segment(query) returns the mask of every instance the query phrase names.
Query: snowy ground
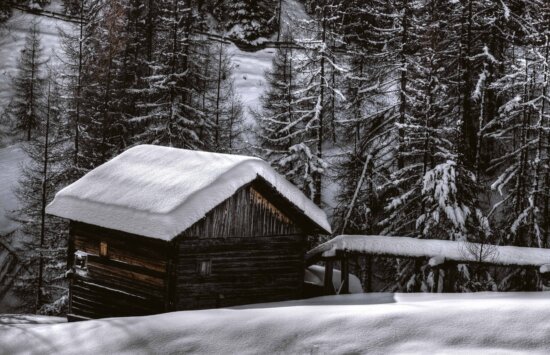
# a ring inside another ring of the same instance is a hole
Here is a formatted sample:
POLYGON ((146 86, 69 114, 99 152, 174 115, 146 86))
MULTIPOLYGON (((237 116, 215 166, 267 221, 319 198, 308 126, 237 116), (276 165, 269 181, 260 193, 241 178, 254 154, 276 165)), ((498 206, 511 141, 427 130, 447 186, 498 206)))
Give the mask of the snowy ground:
POLYGON ((257 110, 260 106, 259 99, 266 89, 265 72, 271 69, 271 63, 276 49, 265 49, 254 52, 250 52, 242 51, 234 45, 230 45, 229 50, 234 68, 235 91, 239 94, 244 106, 249 123, 251 120, 249 109, 257 110))
MULTIPOLYGON (((0 30, 0 113, 9 102, 13 94, 12 88, 12 79, 16 72, 17 68, 17 61, 20 55, 20 51, 24 47, 25 39, 33 22, 37 22, 43 49, 44 58, 51 58, 49 63, 53 66, 59 65, 60 43, 59 41, 58 28, 68 29, 71 25, 62 21, 46 17, 42 17, 16 10, 15 9, 13 15, 8 21, 5 29, 0 30)), ((52 6, 46 8, 52 10, 56 10, 57 2, 54 1, 52 6)))
POLYGON ((20 146, 18 144, 0 148, 0 236, 15 230, 15 223, 7 218, 7 212, 17 208, 17 200, 13 191, 16 186, 22 164, 26 158, 26 155, 20 146))
POLYGON ((129 354, 176 353, 217 354, 365 354, 410 353, 427 354, 440 353, 467 354, 475 353, 492 354, 511 354, 516 353, 547 354, 550 346, 550 295, 542 293, 519 293, 515 294, 480 293, 476 294, 367 294, 324 297, 301 301, 254 305, 240 308, 179 312, 145 317, 117 318, 76 323, 48 324, 19 324, 0 319, 0 350, 10 354, 41 354, 45 353, 68 354, 99 354, 112 353, 129 354))

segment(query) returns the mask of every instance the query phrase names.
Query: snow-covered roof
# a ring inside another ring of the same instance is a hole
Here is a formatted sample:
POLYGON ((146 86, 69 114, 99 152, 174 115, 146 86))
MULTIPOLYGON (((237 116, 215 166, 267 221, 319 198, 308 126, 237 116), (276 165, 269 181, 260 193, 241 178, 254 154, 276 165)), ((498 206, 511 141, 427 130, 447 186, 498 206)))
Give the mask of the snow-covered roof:
POLYGON ((267 181, 284 197, 302 211, 304 215, 328 233, 332 230, 325 213, 310 200, 296 187, 276 172, 263 160, 254 157, 195 151, 151 145, 141 145, 132 148, 93 170, 77 181, 58 192, 47 208, 47 213, 65 218, 162 240, 170 240, 204 217, 206 213, 231 196, 241 187, 260 177, 267 181))
POLYGON ((320 254, 326 257, 334 256, 337 251, 343 251, 382 255, 392 255, 406 257, 439 257, 458 262, 479 262, 481 254, 481 261, 489 264, 510 265, 539 266, 550 263, 550 249, 507 246, 497 246, 467 242, 443 240, 421 239, 406 237, 379 236, 369 235, 340 235, 325 243, 318 246, 307 253, 307 259, 320 254))

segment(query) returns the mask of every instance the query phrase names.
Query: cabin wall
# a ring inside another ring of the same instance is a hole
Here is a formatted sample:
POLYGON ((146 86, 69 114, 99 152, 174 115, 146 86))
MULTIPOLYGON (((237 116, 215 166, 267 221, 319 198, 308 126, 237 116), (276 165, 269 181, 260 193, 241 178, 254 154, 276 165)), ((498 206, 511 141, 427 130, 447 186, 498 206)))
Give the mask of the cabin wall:
MULTIPOLYGON (((82 251, 88 254, 86 270, 75 267, 75 272, 71 275, 69 313, 80 317, 95 318, 154 314, 162 312, 170 308, 170 293, 168 280, 171 274, 173 248, 170 243, 166 242, 84 224, 72 222, 69 251, 82 251), (102 256, 100 250, 102 242, 106 246, 107 256, 102 256)), ((74 258, 69 254, 69 263, 74 265, 74 258)))
POLYGON ((177 278, 176 295, 177 310, 223 307, 256 303, 281 301, 301 298, 302 294, 304 267, 305 239, 304 235, 290 235, 252 238, 214 238, 206 239, 198 238, 182 240, 179 244, 179 257, 177 267, 177 278), (210 263, 210 274, 206 276, 201 275, 200 270, 201 261, 210 263))
POLYGON ((264 302, 270 302, 302 298, 302 293, 306 246, 306 235, 295 221, 290 211, 285 209, 284 204, 273 204, 271 199, 250 184, 214 209, 177 239, 178 251, 176 273, 176 301, 177 309, 193 309, 223 307, 264 302), (201 274, 202 263, 208 263, 208 275, 201 274))

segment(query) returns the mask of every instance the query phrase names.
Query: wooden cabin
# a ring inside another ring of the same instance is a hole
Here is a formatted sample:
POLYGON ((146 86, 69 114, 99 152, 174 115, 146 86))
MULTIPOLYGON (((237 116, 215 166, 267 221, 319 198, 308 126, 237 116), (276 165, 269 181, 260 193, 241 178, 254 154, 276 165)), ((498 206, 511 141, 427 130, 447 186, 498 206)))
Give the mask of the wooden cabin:
POLYGON ((74 320, 105 317, 145 315, 178 310, 200 309, 296 299, 302 298, 307 235, 330 234, 330 227, 323 212, 294 186, 279 175, 263 160, 251 157, 201 152, 147 145, 132 148, 90 172, 58 193, 47 209, 48 213, 71 220, 67 267, 71 269, 70 284, 69 319, 74 320))

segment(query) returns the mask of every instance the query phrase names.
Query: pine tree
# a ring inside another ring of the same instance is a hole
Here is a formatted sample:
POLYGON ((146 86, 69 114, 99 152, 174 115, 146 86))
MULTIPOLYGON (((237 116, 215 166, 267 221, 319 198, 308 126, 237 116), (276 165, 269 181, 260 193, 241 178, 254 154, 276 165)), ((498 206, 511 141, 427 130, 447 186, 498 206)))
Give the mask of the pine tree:
POLYGON ((160 15, 163 19, 163 28, 159 29, 158 45, 154 49, 154 60, 151 64, 152 74, 146 78, 148 82, 148 97, 146 101, 147 114, 131 118, 132 124, 140 127, 138 133, 134 135, 134 141, 165 145, 183 148, 196 149, 204 147, 199 135, 208 125, 205 121, 205 116, 201 109, 203 95, 200 90, 204 87, 202 71, 203 66, 206 62, 203 45, 198 41, 193 40, 190 35, 194 25, 195 17, 188 1, 178 0, 167 0, 159 4, 160 15))
MULTIPOLYGON (((90 56, 90 52, 86 52, 89 48, 86 44, 89 39, 85 32, 85 17, 91 15, 91 11, 94 9, 89 1, 81 0, 82 1, 66 3, 66 6, 79 6, 72 11, 66 10, 75 15, 78 14, 80 21, 72 31, 59 30, 61 48, 64 55, 64 65, 63 76, 65 80, 65 93, 68 122, 73 128, 73 151, 72 158, 74 168, 80 166, 78 159, 80 146, 81 132, 82 91, 83 77, 86 59, 90 56)), ((76 177, 81 174, 76 173, 76 177)))
POLYGON ((307 123, 308 114, 301 111, 301 104, 297 101, 296 88, 295 59, 292 48, 278 48, 272 62, 272 70, 265 73, 268 88, 261 98, 262 110, 256 116, 258 129, 257 134, 257 139, 259 143, 259 154, 272 164, 278 171, 309 195, 313 190, 313 181, 311 175, 314 169, 323 168, 316 163, 323 163, 316 160, 309 149, 308 145, 304 144, 314 133, 314 128, 307 123))
POLYGON ((34 130, 38 127, 39 123, 38 113, 42 108, 42 102, 44 75, 44 66, 47 61, 43 58, 43 50, 40 42, 39 29, 37 24, 33 23, 31 28, 25 39, 25 44, 22 50, 17 69, 17 73, 13 81, 14 93, 13 99, 7 112, 10 116, 14 127, 17 131, 22 132, 26 135, 26 140, 30 142, 34 130))
POLYGON ((95 15, 88 19, 89 23, 86 27, 84 47, 85 59, 81 81, 81 123, 79 124, 80 138, 78 158, 79 170, 87 171, 103 163, 124 149, 127 144, 127 123, 124 119, 125 85, 123 80, 124 64, 124 42, 127 27, 125 13, 126 7, 119 1, 100 1, 92 3, 88 12, 95 15))
POLYGON ((239 0, 235 1, 223 1, 220 6, 216 7, 214 12, 220 21, 225 24, 226 35, 235 41, 254 45, 259 39, 268 37, 277 29, 277 2, 273 0, 239 0))
POLYGON ((493 159, 491 169, 500 173, 492 185, 504 198, 494 206, 496 210, 502 209, 509 218, 500 220, 500 225, 503 232, 503 241, 507 244, 536 247, 547 247, 547 218, 544 214, 546 198, 544 184, 544 173, 548 165, 547 139, 549 126, 548 101, 548 85, 547 78, 550 72, 548 68, 549 50, 548 38, 544 31, 544 27, 532 26, 543 21, 539 7, 526 7, 523 11, 523 27, 527 32, 509 51, 515 50, 515 46, 521 46, 521 55, 517 57, 513 54, 513 63, 501 77, 493 82, 489 88, 508 100, 499 109, 499 116, 487 125, 488 137, 499 145, 503 145, 503 154, 493 159))
POLYGON ((308 38, 297 41, 305 48, 303 55, 297 55, 295 59, 296 72, 300 72, 300 76, 296 79, 298 89, 296 91, 299 116, 297 119, 302 123, 303 138, 299 144, 294 146, 292 150, 295 156, 299 156, 308 162, 308 168, 304 176, 309 181, 308 186, 309 192, 314 202, 318 205, 322 204, 323 177, 326 173, 327 164, 323 156, 323 148, 328 138, 335 136, 335 113, 330 109, 335 107, 337 99, 344 101, 345 98, 338 87, 334 86, 336 73, 342 73, 346 70, 336 64, 332 48, 338 39, 334 24, 339 20, 339 6, 325 1, 320 1, 315 10, 315 19, 313 23, 304 22, 304 30, 308 31, 308 38))
POLYGON ((41 313, 50 313, 61 314, 63 306, 66 305, 66 288, 64 280, 66 249, 66 222, 45 213, 46 206, 52 199, 64 180, 62 165, 65 157, 64 153, 66 141, 63 128, 61 99, 58 85, 50 70, 45 87, 43 109, 37 112, 38 121, 35 138, 23 146, 30 161, 24 166, 19 184, 15 192, 21 206, 12 216, 20 225, 21 239, 25 241, 19 254, 25 267, 20 269, 15 287, 29 308, 41 313))
POLYGON ((395 144, 394 125, 398 111, 396 100, 388 100, 388 96, 392 94, 397 69, 400 65, 398 58, 398 47, 395 43, 399 37, 399 29, 394 26, 392 9, 385 1, 375 1, 365 4, 360 1, 350 1, 342 5, 342 37, 346 45, 349 58, 348 71, 345 75, 346 85, 345 89, 347 101, 342 110, 340 122, 344 136, 349 143, 346 151, 340 159, 336 169, 336 175, 340 188, 337 198, 338 203, 334 222, 343 233, 362 233, 369 234, 381 232, 378 225, 384 213, 382 205, 386 191, 377 190, 377 186, 385 186, 394 160, 391 147, 395 144))

